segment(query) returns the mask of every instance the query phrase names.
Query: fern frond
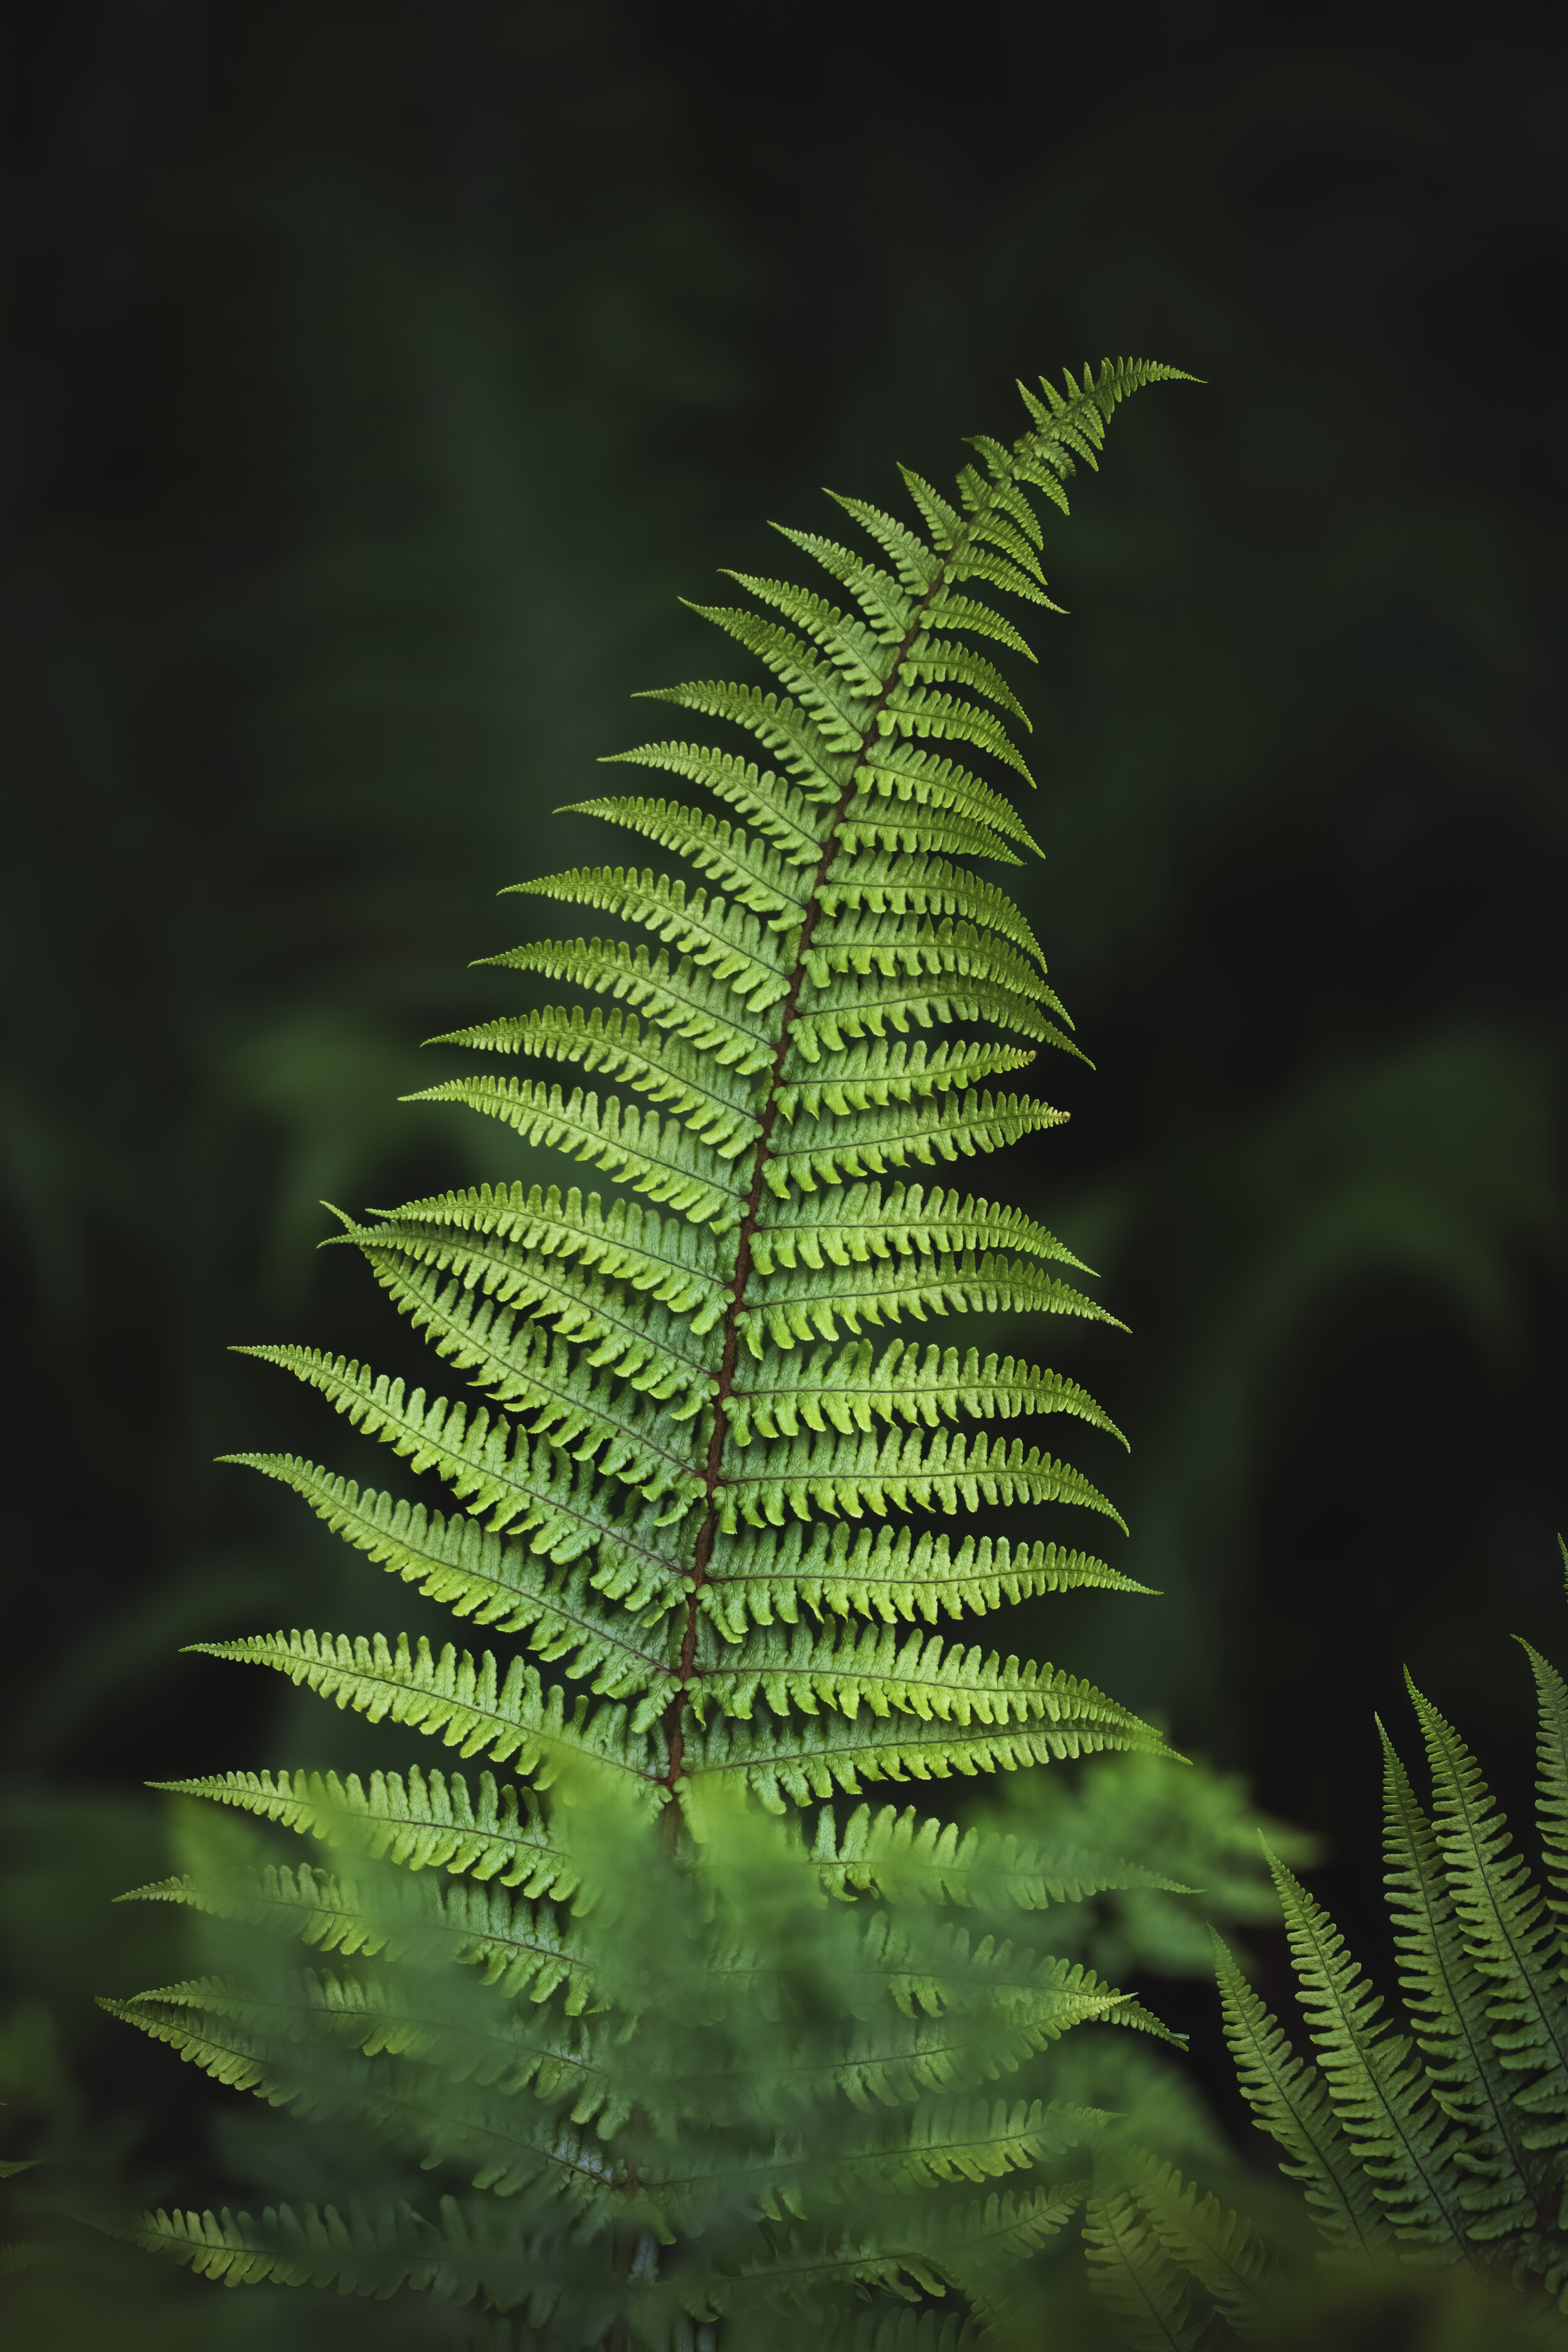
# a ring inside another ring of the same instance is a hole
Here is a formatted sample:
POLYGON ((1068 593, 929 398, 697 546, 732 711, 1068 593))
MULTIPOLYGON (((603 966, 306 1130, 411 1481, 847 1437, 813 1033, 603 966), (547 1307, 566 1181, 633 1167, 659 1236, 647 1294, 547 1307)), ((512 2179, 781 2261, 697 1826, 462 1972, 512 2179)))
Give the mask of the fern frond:
POLYGON ((447 1238, 437 1225, 353 1227, 339 1237, 363 1248, 374 1264, 395 1253, 415 1265, 425 1265, 542 1320, 548 1315, 563 1336, 594 1346, 586 1362, 667 1397, 683 1389, 693 1391, 692 1411, 713 1391, 721 1350, 685 1317, 627 1283, 582 1271, 570 1264, 558 1267, 535 1249, 513 1246, 503 1234, 464 1228, 460 1209, 454 1215, 455 1233, 447 1238))
POLYGON ((874 1109, 848 1123, 824 1119, 787 1130, 788 1138, 771 1153, 764 1177, 770 1191, 784 1200, 792 1184, 810 1193, 820 1181, 834 1185, 915 1163, 927 1166, 994 1150, 1062 1123, 1062 1116, 1049 1106, 1028 1098, 972 1090, 955 1098, 948 1097, 874 1109))
POLYGON ((1285 1916, 1302 2002, 1335 2116, 1393 2221, 1396 2235, 1440 2249, 1450 2258, 1464 2242, 1463 2179, 1458 2170, 1453 2136, 1424 2098, 1425 2084, 1406 2040, 1392 2033, 1381 2017, 1382 2000, 1366 1983, 1330 1918, 1284 1864, 1270 1855, 1270 1868, 1285 1916))
POLYGON ((600 765, 626 764, 652 768, 702 786, 726 803, 739 809, 793 864, 816 866, 831 822, 818 803, 811 801, 793 783, 742 759, 705 746, 672 740, 649 743, 602 757, 600 765))
POLYGON ((787 695, 717 680, 692 680, 664 688, 645 689, 637 698, 662 701, 731 723, 754 736, 767 752, 783 760, 806 796, 832 805, 842 797, 855 751, 826 736, 802 706, 787 695))
POLYGON ((845 830, 855 850, 900 821, 876 805, 879 801, 899 801, 927 813, 922 819, 900 821, 934 835, 931 841, 877 840, 875 845, 889 856, 896 849, 916 854, 950 848, 1017 863, 1008 845, 1015 843, 1042 856, 1028 827, 1003 794, 950 757, 886 737, 868 748, 856 776, 857 797, 845 819, 845 830))
POLYGON ((299 2215, 286 2204, 256 2217, 244 2213, 160 2210, 142 2215, 136 2228, 136 2240, 149 2251, 170 2254, 201 2275, 233 2284, 315 2285, 382 2297, 403 2286, 434 2286, 442 2270, 444 2251, 423 2217, 407 2208, 343 2216, 331 2208, 305 2207, 299 2215))
POLYGON ((315 1949, 344 1956, 401 1957, 411 1949, 483 1970, 484 1980, 510 1997, 542 2002, 563 1987, 566 2014, 577 2014, 593 1996, 592 1947, 580 1931, 563 1925, 553 1906, 531 1902, 495 1885, 456 1884, 418 1903, 398 1902, 384 1884, 369 1897, 352 1883, 306 1864, 291 1868, 273 1866, 225 1880, 183 1874, 132 1890, 117 1899, 166 1901, 293 1937, 315 1949))
POLYGON ((888 856, 860 858, 841 881, 823 886, 818 900, 830 921, 843 912, 877 917, 933 916, 991 928, 1045 972, 1045 958, 1031 924, 999 887, 943 859, 888 856))
MULTIPOLYGON (((917 2313, 906 2309, 893 2313, 859 2311, 845 2316, 823 2315, 812 2321, 812 2338, 828 2352, 981 2352, 981 2338, 964 2315, 929 2310, 917 2313)), ((778 2317, 765 2314, 747 2316, 747 2342, 757 2352, 792 2352, 798 2340, 799 2315, 778 2317)))
POLYGON ((792 937, 778 938, 775 925, 763 923, 750 908, 650 868, 576 868, 538 880, 508 886, 507 895, 538 896, 568 906, 584 906, 640 924, 693 964, 726 984, 727 992, 754 1014, 764 1011, 787 992, 792 937))
POLYGON ((1517 2085, 1495 2041, 1489 1987, 1476 1968, 1458 1916, 1435 1837, 1392 1743, 1380 1723, 1384 1756, 1386 1882, 1401 1966, 1400 1981, 1438 2107, 1460 2127, 1453 2161, 1465 2179, 1459 2200, 1472 2218, 1468 2234, 1489 2240, 1532 2224, 1536 2208, 1521 2116, 1513 2104, 1517 2085))
POLYGON ((1081 2190, 1070 2187, 995 2194, 962 2207, 918 2214, 910 2208, 868 2231, 820 2231, 800 2226, 781 2231, 742 2271, 715 2282, 700 2309, 718 2313, 739 2308, 761 2289, 770 2301, 782 2298, 799 2307, 803 2315, 815 2319, 818 2297, 834 2289, 879 2287, 910 2298, 943 2294, 954 2269, 988 2258, 1022 2259, 1067 2225, 1081 2200, 1081 2190))
POLYGON ((774 1094, 778 1117, 793 1123, 801 1111, 816 1119, 825 1112, 840 1116, 910 1103, 920 1097, 973 1090, 977 1083, 996 1076, 1011 1076, 1028 1067, 1036 1056, 1026 1049, 991 1044, 944 1045, 928 1050, 923 1039, 910 1043, 880 1039, 820 1056, 803 1084, 782 1087, 774 1094))
POLYGON ((1317 2224, 1332 2244, 1363 2254, 1392 2237, 1391 2224, 1337 2117, 1323 2073, 1292 2050, 1286 2034, 1242 1975, 1227 1948, 1216 1935, 1213 1940, 1226 2034, 1241 2088, 1258 2123, 1287 2152, 1280 2169, 1301 2184, 1317 2224))
POLYGON ((308 2285, 384 2301, 401 2288, 440 2294, 453 2301, 478 2300, 493 2311, 514 2314, 523 2330, 545 2326, 563 2314, 562 2236, 533 2210, 443 2195, 432 2214, 401 2201, 367 2208, 268 2207, 259 2212, 157 2210, 141 2215, 134 2235, 145 2249, 174 2258, 201 2275, 229 2284, 308 2285))
POLYGON ((897 1713, 961 1725, 1055 1719, 1063 1681, 1052 1669, 944 1643, 939 1635, 902 1634, 894 1627, 821 1633, 801 1625, 791 1630, 758 1628, 736 1643, 700 1651, 692 1704, 701 1717, 710 1709, 750 1722, 760 1700, 777 1717, 798 1711, 815 1717, 826 1708, 856 1719, 864 1710, 879 1718, 897 1713))
MULTIPOLYGON (((510 2196, 542 2181, 574 2201, 603 2204, 625 2177, 597 2128, 583 2133, 561 2111, 577 2084, 570 2052, 528 2052, 510 2035, 505 2043, 518 2063, 517 2089, 480 2079, 463 2056, 480 2065, 489 2054, 479 2041, 452 2066, 430 2065, 395 2054, 367 2056, 353 2044, 355 2035, 374 2040, 378 2021, 357 2019, 349 2009, 308 1998, 268 2009, 239 1995, 226 1997, 229 2008, 250 2011, 250 2023, 149 1994, 131 2002, 101 2001, 106 2011, 140 2030, 227 2087, 248 2088, 273 2105, 288 2105, 304 2120, 356 2116, 369 2129, 424 2160, 463 2167, 476 2188, 510 2196), (325 2027, 341 2019, 345 2038, 336 2044, 325 2027), (302 2032, 298 2042, 287 2038, 290 2024, 302 2032), (537 2085, 554 2070, 547 2090, 537 2085)), ((601 2076, 590 2075, 586 2102, 602 2118, 606 2088, 601 2076)), ((437 2042, 444 2038, 444 2021, 430 2029, 437 2042)))
MULTIPOLYGON (((740 608, 688 604, 687 607, 736 641, 774 675, 807 713, 825 741, 839 753, 856 752, 882 698, 883 680, 871 646, 863 640, 859 660, 824 660, 811 644, 763 615, 740 608)), ((847 639, 839 641, 841 656, 849 650, 847 639)))
POLYGON ((674 1485, 700 1460, 689 1424, 703 1405, 701 1387, 642 1369, 618 1384, 613 1373, 573 1355, 564 1340, 521 1319, 514 1311, 424 1266, 372 1252, 368 1258, 376 1278, 416 1328, 426 1331, 438 1354, 473 1374, 476 1382, 501 1402, 534 1412, 533 1431, 549 1431, 557 1445, 588 1460, 608 1443, 616 1466, 633 1485, 663 1470, 674 1485))
MULTIPOLYGON (((362 2060, 390 2074, 411 2105, 418 2098, 420 2079, 435 2073, 446 2125, 487 2112, 491 2103, 460 2096, 471 2084, 480 2095, 499 2088, 511 2097, 523 2091, 577 2125, 593 2124, 601 2139, 614 2136, 631 2111, 631 2096, 596 2043, 595 2021, 559 2019, 502 2000, 452 1999, 429 1971, 342 1971, 322 1968, 289 1974, 276 1972, 259 1985, 212 1977, 164 1987, 115 2006, 115 2013, 179 2049, 187 2059, 234 2087, 261 2088, 279 2104, 297 2103, 304 2113, 329 2114, 336 2095, 364 2079, 362 2060)), ((527 2126, 536 2144, 550 2126, 542 2116, 527 2126)))
POLYGON ((909 1317, 919 1323, 945 1313, 1068 1314, 1096 1321, 1115 1320, 1082 1292, 1043 1271, 1040 1265, 992 1252, 906 1257, 902 1264, 871 1263, 851 1271, 840 1265, 794 1266, 765 1279, 755 1307, 740 1310, 735 1324, 754 1358, 763 1360, 763 1334, 786 1351, 801 1340, 838 1339, 840 1321, 850 1335, 859 1337, 862 1322, 873 1328, 909 1317))
POLYGON ((1434 1782, 1434 1832, 1468 1956, 1490 1990, 1488 2011, 1494 2045, 1505 2068, 1520 2077, 1513 2097, 1533 2118, 1525 2145, 1557 2149, 1568 2144, 1568 2012, 1544 1904, 1522 1861, 1511 1849, 1506 1825, 1467 1746, 1406 1676, 1426 1745, 1434 1782))
MULTIPOLYGON (((351 1226, 344 1237, 363 1246, 384 1244, 384 1234, 396 1234, 395 1246, 415 1249, 422 1234, 458 1234, 504 1243, 507 1249, 479 1257, 434 1260, 478 1280, 492 1263, 533 1273, 538 1268, 580 1267, 671 1309, 699 1337, 707 1335, 721 1313, 728 1292, 721 1278, 716 1237, 675 1218, 664 1219, 636 1202, 615 1200, 606 1208, 596 1192, 584 1199, 575 1186, 567 1192, 518 1183, 415 1201, 383 1213, 383 1224, 367 1232, 351 1226)), ((537 1304, 552 1305, 549 1292, 537 1304)))
MULTIPOLYGON (((751 738, 744 753, 669 739, 615 755, 699 796, 599 793, 572 803, 679 866, 587 866, 511 887, 634 934, 527 942, 485 964, 572 992, 438 1041, 544 1068, 457 1075, 410 1097, 471 1109, 608 1181, 481 1185, 341 1220, 391 1304, 481 1398, 446 1395, 307 1348, 256 1348, 452 1499, 393 1498, 294 1455, 234 1455, 295 1491, 342 1538, 439 1606, 511 1642, 500 1657, 410 1639, 287 1632, 196 1645, 205 1655, 267 1666, 344 1709, 514 1769, 519 1788, 403 1765, 357 1776, 231 1773, 174 1786, 316 1842, 306 1862, 211 1853, 140 1894, 188 1906, 290 1969, 197 1976, 115 2008, 214 2076, 467 2177, 479 2201, 353 2213, 154 2216, 143 2237, 214 2276, 485 2298, 554 2347, 644 2341, 651 2352, 710 2352, 800 2324, 859 2352, 959 2352, 962 2326, 850 2323, 858 2294, 908 2304, 952 2290, 999 2326, 1010 2273, 1077 2210, 1084 2187, 1042 2174, 1103 2119, 989 2089, 1085 2021, 1166 2033, 1138 2000, 999 1925, 1101 1890, 1171 1885, 1115 1854, 1042 1849, 887 1808, 834 1812, 838 1795, 1117 1751, 1166 1752, 1156 1730, 1080 1678, 930 1630, 1041 1594, 1143 1589, 1100 1559, 1036 1537, 1038 1514, 1064 1504, 1122 1523, 1093 1478, 1004 1426, 1050 1413, 1120 1436, 1087 1388, 1017 1353, 876 1332, 976 1315, 1114 1320, 1068 1277, 1089 1271, 1046 1227, 1008 1205, 897 1178, 1046 1134, 1063 1118, 1033 1090, 1038 1046, 1083 1058, 1030 920, 971 860, 1017 866, 1038 847, 996 777, 1024 778, 1028 710, 998 663, 1028 646, 992 593, 1049 610, 1040 520, 1130 392, 1177 371, 1109 361, 1099 375, 1026 394, 1026 426, 1012 446, 979 436, 950 493, 905 468, 909 520, 858 498, 837 501, 872 552, 790 530, 830 589, 732 572, 742 603, 696 606, 763 681, 689 680, 651 696, 751 738), (955 1539, 915 1524, 933 1511, 966 1517, 955 1539)), ((1172 2245, 1241 2311, 1250 2242, 1163 2176, 1147 2188, 1172 2245)))
POLYGON ((752 1109, 755 1077, 769 1057, 763 1045, 731 1039, 723 1047, 703 1051, 680 1036, 643 1023, 637 1014, 576 1007, 550 1007, 529 1015, 485 1024, 427 1041, 563 1062, 594 1073, 602 1070, 648 1095, 655 1103, 673 1108, 690 1134, 730 1158, 755 1142, 760 1125, 752 1109))

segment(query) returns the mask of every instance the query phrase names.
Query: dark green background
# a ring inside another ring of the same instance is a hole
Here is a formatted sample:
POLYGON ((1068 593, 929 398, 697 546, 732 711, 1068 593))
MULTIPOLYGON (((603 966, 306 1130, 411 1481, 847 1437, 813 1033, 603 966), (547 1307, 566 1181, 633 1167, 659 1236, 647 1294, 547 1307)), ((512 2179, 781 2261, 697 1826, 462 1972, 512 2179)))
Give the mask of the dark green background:
POLYGON ((963 432, 1015 429, 1014 375, 1132 351, 1207 380, 1142 395, 1047 542, 1056 619, 1027 687, 1047 866, 1023 886, 1097 1074, 1048 1074, 1072 1121, 1015 1181, 1101 1275, 1133 1338, 1065 1336, 1054 1357, 1090 1381, 1134 1440, 1131 1462, 1080 1445, 1132 1523, 1122 1559, 1163 1601, 1058 1605, 1041 1639, 1336 1843, 1320 1886, 1376 1953, 1375 1706, 1402 1726, 1401 1664, 1477 1738, 1511 1794, 1528 1787, 1517 1631, 1568 1653, 1553 1531, 1567 1517, 1561 1132, 1568 814, 1556 730, 1562 610, 1564 89, 1542 15, 1451 21, 1419 7, 883 8, 541 5, 58 4, 11 34, 5 206, 3 731, 11 818, 4 917, 12 1049, 4 1088, 11 1456, 5 1712, 9 2133, 69 2130, 160 2192, 192 2182, 190 2078, 89 2011, 89 1993, 155 1980, 159 1929, 103 1898, 161 1864, 144 1779, 321 1752, 313 1717, 179 1644, 282 1621, 365 1626, 400 1613, 258 1482, 208 1465, 226 1448, 331 1445, 319 1415, 225 1344, 292 1337, 413 1370, 415 1358, 347 1255, 314 1255, 323 1195, 355 1208, 513 1168, 503 1143, 395 1097, 441 1075, 417 1040, 516 1001, 506 977, 465 968, 527 927, 494 889, 605 846, 548 813, 604 785, 593 758, 662 729, 626 697, 719 659, 676 595, 711 595, 715 566, 775 563, 763 519, 821 526, 820 483, 890 498, 892 458, 951 473, 963 432))

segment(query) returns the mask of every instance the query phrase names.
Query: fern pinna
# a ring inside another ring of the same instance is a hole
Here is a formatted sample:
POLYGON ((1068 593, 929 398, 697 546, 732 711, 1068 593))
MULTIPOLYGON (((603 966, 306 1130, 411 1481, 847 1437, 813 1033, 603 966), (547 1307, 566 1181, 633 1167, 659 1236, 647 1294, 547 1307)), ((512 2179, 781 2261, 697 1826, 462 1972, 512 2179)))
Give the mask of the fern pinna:
MULTIPOLYGON (((1060 1503, 1116 1516, 1089 1478, 1007 1424, 1053 1414, 1110 1426, 1081 1386, 1025 1359, 908 1338, 899 1327, 974 1314, 1096 1316, 1069 1251, 1019 1210, 911 1176, 1041 1135, 1060 1118, 1022 1081, 1039 1045, 1071 1046, 1030 923, 968 860, 1023 864, 1031 834, 973 754, 1030 780, 1008 728, 1024 711, 979 641, 1027 655, 994 592, 1047 607, 1033 494, 1057 505, 1122 398, 1176 370, 1112 362, 1025 399, 1028 427, 1011 446, 981 436, 952 501, 905 469, 917 522, 841 499, 875 552, 787 530, 840 596, 737 573, 745 605, 700 609, 776 681, 684 684, 656 698, 748 733, 777 766, 685 740, 648 742, 617 758, 698 787, 711 802, 615 796, 577 804, 691 871, 604 866, 517 887, 652 934, 532 942, 492 961, 579 994, 439 1042, 569 1068, 570 1079, 473 1074, 429 1089, 605 1173, 615 1194, 503 1185, 415 1202, 345 1230, 398 1308, 489 1403, 447 1402, 302 1348, 258 1349, 456 1496, 446 1514, 293 1459, 255 1459, 374 1560, 518 1647, 507 1657, 300 1631, 206 1646, 512 1770, 513 1785, 413 1765, 370 1780, 236 1773, 185 1787, 318 1840, 321 1864, 212 1865, 151 1891, 320 1947, 331 1967, 208 1977, 126 2003, 125 2015, 220 2074, 307 2113, 354 2114, 449 2177, 437 2214, 158 2216, 146 2237, 227 2278, 310 2278, 385 2292, 402 2279, 515 2313, 524 2343, 700 2342, 743 2310, 749 2344, 868 2286, 919 2299, 958 2279, 983 2303, 996 2265, 1060 2225, 1077 2196, 1058 2159, 1089 2122, 985 2091, 1080 2018, 1154 2022, 1085 1971, 991 1932, 993 1918, 1115 1882, 1103 1867, 985 1843, 893 1808, 835 1810, 868 1784, 949 1778, 1159 1742, 1129 1711, 1069 1675, 945 1639, 942 1622, 1073 1587, 1138 1590, 1089 1552, 980 1526, 935 1533, 926 1517, 1060 1503)), ((918 2316, 852 2341, 933 2347, 958 2339, 918 2316)))

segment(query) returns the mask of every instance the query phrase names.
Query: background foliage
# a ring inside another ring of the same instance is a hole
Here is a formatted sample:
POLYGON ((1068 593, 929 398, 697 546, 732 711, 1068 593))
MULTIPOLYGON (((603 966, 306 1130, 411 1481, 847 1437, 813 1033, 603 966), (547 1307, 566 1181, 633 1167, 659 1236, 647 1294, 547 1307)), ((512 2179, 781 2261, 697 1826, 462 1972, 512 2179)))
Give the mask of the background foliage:
MULTIPOLYGON (((91 2016, 89 1995, 177 1974, 162 1923, 106 1901, 164 1864, 146 1780, 297 1752, 288 1705, 174 1653, 258 1622, 362 1615, 353 1566, 209 1461, 220 1449, 301 1446, 306 1411, 225 1343, 295 1337, 393 1363, 396 1338, 339 1252, 312 1256, 323 1193, 356 1205, 507 1171, 500 1138, 470 1166, 461 1123, 394 1100, 430 1074, 414 1041, 497 1009, 468 960, 517 935, 490 892, 586 848, 544 813, 598 787, 594 755, 636 739, 629 690, 689 667, 695 627, 673 600, 763 556, 763 515, 810 523, 820 480, 876 491, 892 451, 931 473, 1029 370, 1074 350, 1152 349, 1209 379, 1204 394, 1135 408, 1048 560, 1060 602, 1031 691, 1048 862, 1029 908, 1098 1071, 1058 1087, 1076 1123, 1041 1156, 1037 1208, 1097 1267, 1135 1340, 1086 1335, 1072 1360, 1136 1443, 1115 1483, 1155 1605, 1054 1604, 1046 1645, 1337 1843, 1315 1886, 1371 1961, 1380 1955, 1371 1707, 1394 1699, 1401 1663, 1523 1787, 1508 1629, 1562 1656, 1550 1536, 1564 1512, 1561 1083, 1568 1014, 1559 919, 1568 842, 1547 658, 1561 632, 1562 80, 1529 16, 1493 15, 1487 47, 1426 10, 1135 6, 1063 21, 1003 0, 973 37, 878 6, 734 14, 651 0, 195 7, 187 0, 63 0, 15 36, 9 84, 0 701, 16 820, 5 887, 12 1051, 4 1082, 14 1591, 5 1657, 5 2150, 52 2158, 12 2191, 41 2204, 88 2172, 163 2196, 208 2159, 195 2090, 91 2016)), ((216 2342, 211 2295, 106 2249, 43 2294, 60 2342, 115 2297, 126 2345, 216 2342)), ((275 2341, 266 2297, 221 2305, 235 2344, 275 2341)), ((1161 1996, 1220 2064, 1205 1994, 1161 1996)), ((323 2316, 340 2345, 405 2325, 374 2311, 323 2316)))

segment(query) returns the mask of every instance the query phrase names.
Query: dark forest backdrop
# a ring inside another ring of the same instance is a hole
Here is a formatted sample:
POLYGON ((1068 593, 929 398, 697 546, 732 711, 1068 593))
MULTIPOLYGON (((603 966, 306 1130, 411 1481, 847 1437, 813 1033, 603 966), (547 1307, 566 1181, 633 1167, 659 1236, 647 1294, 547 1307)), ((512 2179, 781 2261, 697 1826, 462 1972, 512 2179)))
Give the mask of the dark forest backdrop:
MULTIPOLYGON (((1494 12, 1460 28, 1415 6, 1155 5, 1057 13, 1015 0, 927 20, 877 5, 737 11, 660 0, 58 2, 11 30, 5 93, 0 704, 8 797, 4 1179, 10 1451, 0 2149, 48 2155, 56 2181, 179 2195, 212 2173, 198 2088, 89 2001, 178 1972, 170 1923, 107 1902, 165 1865, 152 1778, 323 1753, 315 1715, 179 1647, 272 1622, 384 1622, 381 1584, 216 1453, 324 1444, 318 1416, 226 1343, 295 1338, 403 1368, 375 1289, 321 1238, 323 1195, 357 1208, 524 1165, 396 1096, 436 1076, 416 1041, 511 1002, 470 960, 522 934, 494 890, 591 847, 547 812, 597 788, 594 759, 646 731, 627 696, 712 658, 677 594, 706 595, 719 562, 765 569, 768 515, 819 528, 819 483, 889 497, 894 456, 939 476, 969 430, 1012 431, 1013 376, 1131 351, 1206 379, 1137 404, 1046 551, 1061 619, 1028 686, 1047 862, 1028 905, 1097 1074, 1049 1075, 1074 1123, 1042 1150, 1034 1196, 1134 1329, 1062 1345, 1134 1440, 1130 1466, 1099 1460, 1132 1526, 1124 1561, 1163 1601, 1053 1604, 1029 1639, 1141 1706, 1332 1848, 1314 1884, 1378 1953, 1374 1706, 1399 1718, 1403 1662, 1484 1747, 1508 1791, 1528 1785, 1516 1631, 1568 1654, 1554 1529, 1568 1517, 1562 1132, 1568 815, 1559 743, 1566 94, 1542 21, 1494 12)), ((106 2244, 58 2284, 57 2341, 92 2340, 111 2297, 121 2347, 404 2341, 398 2319, 215 2295, 106 2244)), ((1202 1996, 1176 1996, 1213 2064, 1202 1996)))

